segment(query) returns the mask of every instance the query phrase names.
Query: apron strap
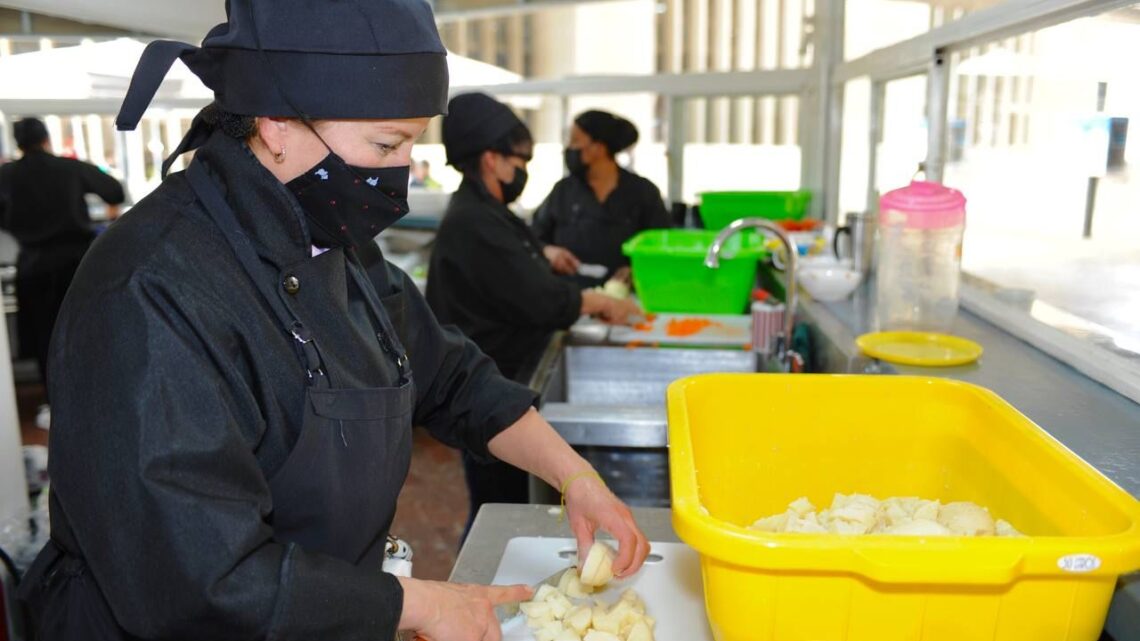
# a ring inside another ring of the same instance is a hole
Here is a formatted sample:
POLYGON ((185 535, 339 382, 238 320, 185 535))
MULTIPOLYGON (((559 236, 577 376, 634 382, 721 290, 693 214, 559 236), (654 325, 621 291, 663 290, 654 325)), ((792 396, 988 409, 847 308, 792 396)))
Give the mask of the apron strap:
POLYGON ((193 190, 216 225, 220 229, 244 270, 275 314, 285 331, 293 338, 298 349, 298 356, 312 384, 320 380, 327 381, 320 354, 315 339, 311 333, 279 297, 275 289, 269 285, 276 278, 262 262, 249 238, 241 228, 232 209, 222 196, 215 182, 207 173, 201 161, 194 158, 185 173, 193 190))
POLYGON ((348 260, 348 270, 357 286, 362 291, 370 311, 382 328, 377 334, 377 338, 382 348, 396 363, 399 372, 401 384, 409 382, 411 374, 409 360, 405 349, 402 345, 394 327, 378 296, 374 286, 357 260, 348 260))

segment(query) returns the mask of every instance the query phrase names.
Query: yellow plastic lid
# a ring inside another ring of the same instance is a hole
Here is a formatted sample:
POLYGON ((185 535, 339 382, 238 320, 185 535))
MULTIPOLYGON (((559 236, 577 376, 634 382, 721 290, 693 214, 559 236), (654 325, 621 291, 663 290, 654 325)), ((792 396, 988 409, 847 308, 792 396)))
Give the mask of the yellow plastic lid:
POLYGON ((940 333, 905 331, 889 331, 864 334, 856 339, 857 346, 869 356, 893 363, 918 366, 941 367, 967 364, 976 361, 983 353, 983 347, 975 342, 959 337, 940 333))

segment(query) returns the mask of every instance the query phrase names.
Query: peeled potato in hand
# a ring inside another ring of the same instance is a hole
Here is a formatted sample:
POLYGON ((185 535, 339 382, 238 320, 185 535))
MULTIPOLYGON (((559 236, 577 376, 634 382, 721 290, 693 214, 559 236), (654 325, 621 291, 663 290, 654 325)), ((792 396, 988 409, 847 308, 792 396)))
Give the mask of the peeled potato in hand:
POLYGON ((583 585, 594 587, 605 585, 613 578, 612 565, 616 553, 609 545, 596 541, 590 549, 580 570, 580 580, 583 585))

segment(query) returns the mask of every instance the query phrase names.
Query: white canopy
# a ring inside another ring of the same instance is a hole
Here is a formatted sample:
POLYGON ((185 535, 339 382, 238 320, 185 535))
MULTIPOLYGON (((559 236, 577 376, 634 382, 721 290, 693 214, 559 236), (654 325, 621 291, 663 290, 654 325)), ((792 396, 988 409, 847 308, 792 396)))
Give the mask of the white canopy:
MULTIPOLYGON (((0 60, 0 111, 10 115, 116 113, 146 43, 128 37, 112 40, 9 56, 0 60)), ((200 108, 212 98, 212 93, 180 60, 176 62, 151 103, 155 109, 200 108)), ((464 87, 490 86, 518 82, 521 76, 506 69, 449 52, 448 59, 452 93, 461 93, 464 87)), ((536 97, 522 97, 515 105, 525 108, 537 108, 536 97)))

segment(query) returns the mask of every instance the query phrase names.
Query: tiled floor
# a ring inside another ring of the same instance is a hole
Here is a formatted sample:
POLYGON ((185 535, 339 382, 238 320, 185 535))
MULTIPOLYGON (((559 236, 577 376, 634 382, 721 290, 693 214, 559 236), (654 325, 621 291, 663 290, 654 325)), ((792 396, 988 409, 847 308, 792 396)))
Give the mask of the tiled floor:
MULTIPOLYGON (((459 453, 439 443, 422 430, 416 429, 411 470, 401 496, 392 532, 409 542, 414 552, 414 574, 417 578, 446 580, 456 559, 459 541, 467 515, 467 492, 459 453)), ((18 384, 16 394, 24 444, 47 444, 48 432, 34 427, 35 414, 44 397, 43 386, 36 384, 18 384)))

